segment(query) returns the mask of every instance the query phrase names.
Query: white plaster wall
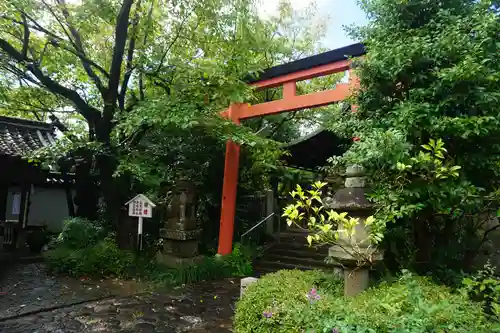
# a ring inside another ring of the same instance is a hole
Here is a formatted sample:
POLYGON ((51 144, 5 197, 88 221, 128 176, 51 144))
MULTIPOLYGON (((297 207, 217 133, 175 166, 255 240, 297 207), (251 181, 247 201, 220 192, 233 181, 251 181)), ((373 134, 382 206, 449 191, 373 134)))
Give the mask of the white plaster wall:
MULTIPOLYGON (((50 231, 56 232, 61 231, 64 219, 69 216, 65 192, 62 188, 49 188, 35 187, 33 192, 31 194, 30 200, 31 204, 29 209, 28 220, 28 225, 46 225, 50 231)), ((6 220, 18 220, 18 215, 12 215, 13 194, 17 191, 20 191, 20 188, 11 187, 8 192, 7 203, 6 220)))
POLYGON ((21 192, 21 188, 19 187, 9 187, 8 191, 6 209, 6 220, 14 220, 18 221, 19 217, 18 215, 14 215, 12 214, 13 208, 13 197, 16 192, 20 194, 21 192))

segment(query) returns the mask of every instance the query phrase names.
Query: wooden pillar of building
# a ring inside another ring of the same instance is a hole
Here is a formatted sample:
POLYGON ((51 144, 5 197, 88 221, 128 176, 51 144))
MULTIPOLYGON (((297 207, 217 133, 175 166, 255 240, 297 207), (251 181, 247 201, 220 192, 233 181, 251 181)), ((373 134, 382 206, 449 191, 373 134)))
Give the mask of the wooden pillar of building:
POLYGON ((4 236, 5 234, 4 225, 6 218, 7 201, 8 193, 8 185, 2 182, 1 184, 0 182, 0 250, 1 252, 4 248, 4 236))
POLYGON ((28 221, 28 216, 30 203, 31 185, 30 183, 23 183, 21 186, 21 193, 20 208, 18 218, 18 222, 16 228, 16 249, 23 249, 25 246, 27 236, 27 232, 26 228, 28 221))

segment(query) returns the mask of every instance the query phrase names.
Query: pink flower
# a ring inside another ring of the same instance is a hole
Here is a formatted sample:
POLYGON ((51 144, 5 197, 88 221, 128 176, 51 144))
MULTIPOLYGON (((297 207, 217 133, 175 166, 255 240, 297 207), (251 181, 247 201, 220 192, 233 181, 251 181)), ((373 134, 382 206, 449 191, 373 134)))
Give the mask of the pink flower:
POLYGON ((321 297, 318 293, 317 295, 317 290, 314 288, 312 288, 306 295, 306 296, 310 303, 312 303, 321 299, 321 297))
POLYGON ((352 138, 353 142, 359 142, 361 140, 360 137, 356 137, 358 136, 352 138))

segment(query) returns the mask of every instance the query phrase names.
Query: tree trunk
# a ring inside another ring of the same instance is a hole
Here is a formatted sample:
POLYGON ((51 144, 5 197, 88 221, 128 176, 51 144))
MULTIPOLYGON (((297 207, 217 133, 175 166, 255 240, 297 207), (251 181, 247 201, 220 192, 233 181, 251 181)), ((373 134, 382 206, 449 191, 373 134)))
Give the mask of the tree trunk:
POLYGON ((431 261, 433 246, 432 235, 429 228, 427 219, 424 214, 424 218, 419 218, 414 220, 415 226, 415 244, 417 249, 416 258, 416 267, 420 272, 424 273, 430 268, 429 265, 431 261))
POLYGON ((76 192, 74 202, 77 207, 75 213, 76 216, 92 220, 98 220, 98 189, 91 171, 91 165, 92 157, 88 156, 91 154, 84 154, 76 164, 75 177, 75 190, 76 192))
POLYGON ((118 177, 113 176, 117 166, 114 157, 107 155, 99 155, 97 159, 101 184, 101 188, 105 205, 104 217, 113 227, 116 231, 118 246, 123 249, 131 249, 134 245, 130 241, 133 230, 132 226, 124 221, 126 221, 126 211, 124 204, 128 198, 129 192, 129 185, 130 183, 127 177, 122 176, 118 177))
POLYGON ((118 162, 115 148, 111 142, 112 121, 115 105, 114 98, 106 102, 101 117, 94 121, 95 132, 97 141, 102 144, 102 152, 96 156, 97 167, 99 171, 100 184, 105 206, 104 213, 104 217, 116 231, 117 241, 118 246, 123 249, 129 249, 133 247, 130 241, 131 229, 128 223, 120 223, 124 220, 124 204, 128 198, 130 186, 130 182, 128 178, 124 176, 115 177, 114 175, 118 166, 118 162))

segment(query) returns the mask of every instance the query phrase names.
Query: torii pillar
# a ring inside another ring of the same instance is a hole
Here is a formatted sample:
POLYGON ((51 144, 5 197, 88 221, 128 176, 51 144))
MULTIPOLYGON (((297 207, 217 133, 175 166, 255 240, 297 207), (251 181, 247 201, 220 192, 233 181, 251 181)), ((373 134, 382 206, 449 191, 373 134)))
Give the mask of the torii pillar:
MULTIPOLYGON (((315 56, 292 63, 296 65, 300 62, 308 68, 290 72, 283 75, 276 75, 271 78, 258 81, 250 84, 258 89, 263 89, 283 86, 283 99, 253 105, 243 104, 233 104, 225 111, 220 114, 230 119, 237 124, 242 120, 255 117, 323 106, 339 102, 350 96, 352 90, 359 86, 359 82, 350 70, 351 60, 339 60, 321 64, 307 66, 307 61, 315 56), (348 69, 350 73, 349 83, 339 83, 333 89, 302 95, 296 95, 296 82, 346 71, 348 69)), ((232 252, 237 191, 240 147, 235 143, 229 140, 226 144, 225 169, 224 173, 218 253, 224 256, 232 252)), ((329 52, 337 52, 341 49, 329 52)))

